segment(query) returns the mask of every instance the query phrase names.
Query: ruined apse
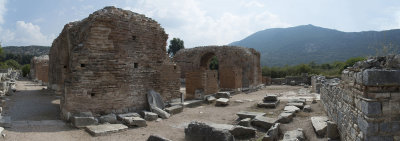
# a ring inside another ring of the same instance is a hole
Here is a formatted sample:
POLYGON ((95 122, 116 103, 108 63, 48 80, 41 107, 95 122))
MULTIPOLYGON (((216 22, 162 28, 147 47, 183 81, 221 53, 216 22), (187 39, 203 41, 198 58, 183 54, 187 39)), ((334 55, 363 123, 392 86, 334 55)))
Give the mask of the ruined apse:
POLYGON ((61 103, 61 108, 64 118, 71 113, 90 111, 96 114, 119 113, 141 110, 147 108, 147 103, 146 94, 152 89, 160 93, 165 101, 181 97, 179 90, 179 76, 180 74, 179 67, 174 64, 166 54, 166 43, 168 36, 160 25, 156 21, 139 14, 113 7, 107 7, 97 11, 81 21, 73 22, 65 25, 63 30, 53 43, 50 52, 50 62, 49 75, 51 88, 54 89, 62 94, 61 103))
POLYGON ((43 56, 34 57, 31 59, 30 66, 30 76, 33 80, 38 81, 45 85, 48 83, 48 79, 49 61, 49 56, 47 55, 41 55, 43 56))
POLYGON ((212 94, 217 92, 222 89, 225 90, 232 90, 239 91, 243 89, 250 89, 254 88, 262 83, 262 77, 260 63, 260 53, 253 49, 233 46, 206 46, 179 50, 173 59, 181 69, 181 78, 185 79, 186 93, 186 98, 188 99, 199 98, 195 95, 196 91, 205 94, 212 94), (216 57, 219 65, 217 70, 211 70, 209 67, 212 57, 216 57))

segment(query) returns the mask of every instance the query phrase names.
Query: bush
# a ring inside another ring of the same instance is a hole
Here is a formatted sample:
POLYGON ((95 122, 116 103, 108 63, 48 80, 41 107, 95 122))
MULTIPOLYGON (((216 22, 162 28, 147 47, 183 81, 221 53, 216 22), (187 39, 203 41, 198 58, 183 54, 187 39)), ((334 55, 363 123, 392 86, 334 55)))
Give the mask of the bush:
POLYGON ((353 66, 356 62, 361 61, 367 59, 364 57, 354 57, 356 58, 351 58, 347 60, 344 62, 336 61, 332 63, 318 64, 314 62, 310 62, 309 64, 301 64, 294 66, 274 67, 270 67, 264 66, 262 69, 262 75, 265 76, 269 76, 273 78, 280 78, 288 76, 298 76, 302 74, 302 73, 315 74, 321 74, 327 76, 334 77, 338 77, 344 69, 350 66, 353 66))
POLYGON ((11 59, 12 60, 8 60, 4 62, 9 68, 17 69, 16 70, 21 68, 20 64, 16 61, 11 59))
POLYGON ((24 65, 23 65, 22 69, 22 73, 23 77, 29 76, 28 75, 30 72, 30 64, 26 64, 24 65))

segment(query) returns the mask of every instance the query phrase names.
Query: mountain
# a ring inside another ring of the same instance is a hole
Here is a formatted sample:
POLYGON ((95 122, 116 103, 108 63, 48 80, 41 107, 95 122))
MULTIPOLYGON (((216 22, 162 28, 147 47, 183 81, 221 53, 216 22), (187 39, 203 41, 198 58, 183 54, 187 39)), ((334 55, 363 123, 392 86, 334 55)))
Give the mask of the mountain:
POLYGON ((37 46, 31 45, 33 46, 9 46, 3 47, 3 51, 6 53, 8 53, 16 55, 20 54, 21 55, 30 55, 37 56, 49 54, 50 48, 49 46, 37 46))
POLYGON ((241 46, 255 49, 261 53, 261 66, 275 66, 294 65, 304 63, 309 63, 313 61, 318 64, 325 63, 329 63, 335 61, 343 61, 348 59, 348 58, 361 56, 376 55, 377 50, 382 51, 383 46, 387 46, 398 53, 400 46, 400 29, 381 31, 348 32, 344 32, 336 30, 319 27, 312 25, 304 25, 288 28, 275 28, 263 30, 255 33, 239 41, 234 42, 229 45, 241 46))

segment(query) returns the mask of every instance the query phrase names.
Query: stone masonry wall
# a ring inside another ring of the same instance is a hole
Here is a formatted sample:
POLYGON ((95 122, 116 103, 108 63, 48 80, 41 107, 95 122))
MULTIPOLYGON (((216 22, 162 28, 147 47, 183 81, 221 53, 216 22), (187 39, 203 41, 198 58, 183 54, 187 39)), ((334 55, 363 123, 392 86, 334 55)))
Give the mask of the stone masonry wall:
POLYGON ((163 29, 156 21, 139 14, 113 7, 107 7, 97 11, 81 21, 69 23, 64 28, 59 37, 54 40, 50 52, 50 65, 49 70, 50 82, 49 86, 62 94, 61 103, 61 108, 63 115, 67 118, 69 113, 73 113, 89 111, 96 114, 123 113, 130 111, 136 111, 148 108, 146 95, 151 90, 159 92, 165 101, 181 97, 179 90, 180 83, 179 78, 180 72, 180 68, 174 64, 166 54, 166 43, 168 36, 163 29))
POLYGON ((41 84, 47 85, 48 81, 48 77, 49 63, 49 56, 47 55, 42 55, 44 56, 34 57, 32 59, 30 65, 31 66, 30 70, 30 74, 32 79, 37 81, 41 81, 43 83, 41 84))
POLYGON ((357 62, 354 66, 343 71, 341 80, 336 79, 324 80, 321 89, 321 101, 330 119, 338 124, 339 131, 341 135, 341 139, 345 141, 372 140, 387 141, 400 140, 400 55, 393 56, 379 57, 371 58, 365 61, 357 62))

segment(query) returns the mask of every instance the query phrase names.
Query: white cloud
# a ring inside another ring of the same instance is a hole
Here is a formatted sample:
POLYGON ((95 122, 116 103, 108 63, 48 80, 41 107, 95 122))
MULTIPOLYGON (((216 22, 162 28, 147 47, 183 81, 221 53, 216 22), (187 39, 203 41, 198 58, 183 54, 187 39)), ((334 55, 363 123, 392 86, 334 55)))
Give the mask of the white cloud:
POLYGON ((242 3, 244 4, 243 5, 248 8, 251 7, 257 7, 261 8, 264 7, 264 4, 263 4, 258 1, 246 1, 242 3))
POLYGON ((1 36, 1 41, 2 41, 7 45, 42 45, 49 46, 54 38, 54 36, 46 36, 41 33, 39 25, 35 25, 29 22, 19 21, 17 21, 15 25, 15 29, 14 31, 8 30, 3 30, 5 31, 0 30, 1 36))
POLYGON ((5 0, 0 0, 0 24, 3 24, 4 22, 4 17, 3 17, 7 10, 5 6, 5 5, 7 1, 5 0))
MULTIPOLYGON (((228 44, 234 41, 239 40, 257 31, 268 28, 279 27, 286 27, 290 25, 280 20, 278 16, 266 11, 259 13, 254 13, 242 15, 237 15, 227 12, 218 17, 208 15, 208 13, 200 7, 199 3, 193 0, 177 0, 173 1, 153 0, 142 0, 135 3, 126 2, 128 6, 124 8, 139 13, 144 14, 148 17, 156 19, 165 29, 170 39, 177 37, 183 39, 186 47, 202 46, 207 45, 221 45, 228 44)), ((251 5, 262 6, 254 1, 251 5)))

